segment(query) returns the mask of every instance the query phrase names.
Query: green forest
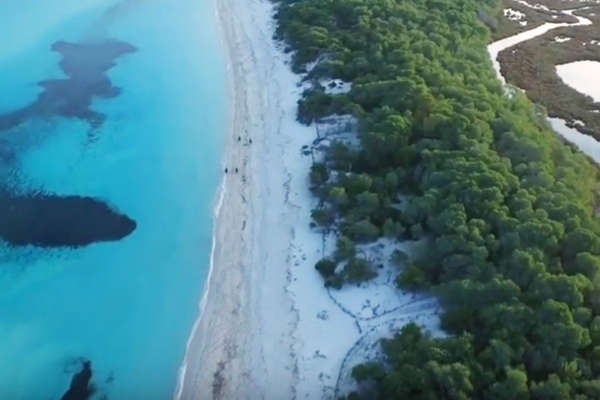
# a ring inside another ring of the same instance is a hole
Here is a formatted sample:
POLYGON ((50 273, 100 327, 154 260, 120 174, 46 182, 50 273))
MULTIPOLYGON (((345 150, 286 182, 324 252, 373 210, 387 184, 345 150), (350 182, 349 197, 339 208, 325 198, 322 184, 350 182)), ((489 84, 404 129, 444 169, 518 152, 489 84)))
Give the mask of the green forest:
POLYGON ((329 148, 324 160, 314 163, 310 175, 312 189, 321 205, 312 212, 315 227, 340 233, 336 254, 316 264, 327 285, 336 287, 374 277, 376 268, 356 255, 355 245, 385 236, 402 240, 423 240, 428 250, 405 261, 397 282, 400 287, 429 290, 438 295, 443 307, 442 326, 449 336, 434 339, 414 325, 408 325, 395 337, 381 341, 387 360, 355 366, 353 373, 363 390, 345 395, 349 399, 452 399, 537 400, 600 399, 600 225, 596 213, 598 202, 598 170, 589 160, 563 142, 548 128, 544 112, 519 93, 507 93, 495 76, 486 49, 491 33, 483 22, 499 10, 495 0, 302 0, 277 3, 278 36, 293 52, 293 68, 315 83, 299 102, 299 121, 307 123, 335 114, 351 114, 359 120, 359 149, 336 143, 329 148), (318 83, 320 78, 338 78, 353 84, 349 93, 330 95, 318 83), (316 61, 316 66, 307 72, 307 64, 316 61))

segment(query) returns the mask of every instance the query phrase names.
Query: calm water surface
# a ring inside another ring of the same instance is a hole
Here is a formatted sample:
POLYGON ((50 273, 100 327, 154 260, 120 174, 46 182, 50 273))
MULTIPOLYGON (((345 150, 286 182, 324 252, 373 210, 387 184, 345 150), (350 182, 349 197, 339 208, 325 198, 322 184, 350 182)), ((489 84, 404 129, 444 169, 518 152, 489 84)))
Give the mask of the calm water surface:
MULTIPOLYGON (((0 195, 30 197, 42 192, 61 201, 66 195, 98 202, 111 212, 98 218, 83 205, 83 213, 72 220, 73 207, 52 211, 54 220, 69 221, 59 239, 72 240, 75 232, 94 230, 117 214, 135 221, 135 229, 119 239, 100 241, 76 248, 44 245, 11 246, 0 240, 0 399, 61 399, 85 358, 91 362, 96 399, 168 399, 172 394, 207 271, 211 240, 212 208, 220 172, 219 165, 225 114, 224 66, 212 0, 3 0, 0 4, 0 94, 0 195)), ((40 212, 37 222, 50 220, 40 212)))
POLYGON ((557 73, 564 82, 579 92, 590 96, 596 102, 600 102, 600 62, 594 61, 579 61, 556 66, 557 73))

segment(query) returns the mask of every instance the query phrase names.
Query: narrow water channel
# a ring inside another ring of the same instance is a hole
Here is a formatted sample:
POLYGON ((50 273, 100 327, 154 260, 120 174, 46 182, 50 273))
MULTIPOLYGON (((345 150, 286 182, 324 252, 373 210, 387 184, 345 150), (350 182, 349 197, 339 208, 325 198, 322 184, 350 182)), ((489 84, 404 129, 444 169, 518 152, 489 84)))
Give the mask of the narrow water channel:
MULTIPOLYGON (((567 26, 578 26, 591 25, 592 21, 586 18, 574 15, 575 10, 567 10, 562 12, 577 18, 578 22, 573 24, 565 23, 546 23, 538 27, 492 43, 488 47, 488 52, 490 56, 498 77, 506 85, 506 78, 502 74, 498 60, 499 53, 522 42, 541 36, 554 29, 567 26)), ((591 136, 584 134, 573 128, 568 127, 565 120, 558 118, 548 118, 550 124, 555 131, 562 137, 569 142, 573 144, 582 152, 591 158, 598 164, 600 164, 600 142, 591 136)), ((555 12, 561 12, 556 9, 555 12)))

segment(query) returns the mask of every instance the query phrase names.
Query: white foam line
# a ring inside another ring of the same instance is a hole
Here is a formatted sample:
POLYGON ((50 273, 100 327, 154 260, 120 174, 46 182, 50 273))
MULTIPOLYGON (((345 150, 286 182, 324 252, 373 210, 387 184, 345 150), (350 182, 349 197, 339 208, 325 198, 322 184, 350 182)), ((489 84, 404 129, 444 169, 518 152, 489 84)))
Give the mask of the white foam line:
POLYGON ((183 389, 187 370, 187 366, 191 343, 196 334, 201 320, 204 314, 211 285, 214 266, 215 253, 217 240, 216 234, 218 217, 221 211, 226 191, 226 183, 227 177, 224 175, 219 192, 219 196, 214 211, 214 219, 212 241, 208 274, 207 276, 205 289, 198 306, 199 313, 194 323, 186 344, 186 349, 183 362, 179 370, 177 387, 174 399, 179 400, 181 399, 183 389))
MULTIPOLYGON (((209 264, 209 270, 205 282, 205 286, 202 297, 198 305, 198 314, 186 343, 186 348, 183 361, 179 370, 176 389, 173 400, 181 400, 186 376, 191 344, 195 337, 201 321, 204 316, 212 283, 212 277, 215 265, 215 256, 217 241, 217 230, 219 222, 219 216, 221 212, 227 188, 227 175, 225 172, 219 188, 217 201, 213 213, 212 243, 209 264)), ((225 68, 228 76, 227 81, 227 96, 229 103, 226 131, 228 135, 235 117, 233 116, 235 100, 233 93, 233 86, 231 74, 232 67, 229 58, 229 45, 226 41, 226 37, 219 10, 218 4, 214 0, 213 5, 222 49, 226 58, 225 68)), ((231 144, 229 140, 225 139, 223 151, 223 162, 222 169, 225 168, 229 153, 231 144)))

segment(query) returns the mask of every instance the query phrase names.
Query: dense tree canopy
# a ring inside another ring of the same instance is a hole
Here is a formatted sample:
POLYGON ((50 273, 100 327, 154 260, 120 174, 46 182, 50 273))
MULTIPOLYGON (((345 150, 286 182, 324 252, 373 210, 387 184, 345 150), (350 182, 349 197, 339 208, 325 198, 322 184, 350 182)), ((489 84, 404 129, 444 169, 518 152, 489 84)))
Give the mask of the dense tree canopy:
MULTIPOLYGON (((478 17, 480 11, 496 6, 493 0, 307 0, 279 3, 277 35, 294 49, 293 67, 304 71, 308 62, 317 62, 306 77, 316 83, 299 102, 299 120, 308 123, 333 114, 353 114, 359 121, 360 148, 334 143, 324 160, 311 169, 312 190, 323 201, 313 213, 314 224, 340 233, 337 253, 316 265, 328 284, 336 286, 374 276, 367 261, 357 257, 353 243, 374 240, 384 235, 402 240, 425 239, 431 251, 410 261, 397 281, 406 287, 428 287, 440 296, 445 310, 441 323, 450 336, 444 339, 432 339, 411 325, 383 344, 388 363, 361 365, 354 370, 355 379, 372 383, 379 399, 485 399, 579 400, 600 398, 600 227, 596 214, 598 182, 597 169, 586 158, 559 140, 546 124, 544 114, 518 92, 508 96, 496 78, 485 50, 490 34, 478 17), (349 94, 329 94, 318 84, 319 78, 337 78, 353 84, 349 94)), ((355 392, 350 398, 372 398, 355 392)))

